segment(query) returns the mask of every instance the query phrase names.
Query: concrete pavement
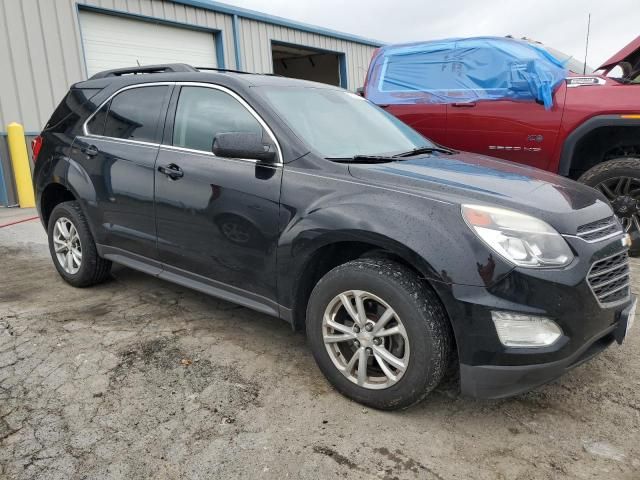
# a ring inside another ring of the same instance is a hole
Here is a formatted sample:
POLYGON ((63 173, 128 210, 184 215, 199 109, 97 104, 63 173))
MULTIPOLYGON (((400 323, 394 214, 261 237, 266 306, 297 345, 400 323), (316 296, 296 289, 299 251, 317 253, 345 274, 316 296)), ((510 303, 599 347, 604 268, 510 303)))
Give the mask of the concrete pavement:
MULTIPOLYGON (((455 385, 441 388, 416 407, 404 412, 384 413, 364 408, 336 393, 319 373, 301 333, 295 333, 283 322, 125 268, 115 267, 112 280, 94 288, 76 289, 63 282, 54 269, 39 220, 0 228, 0 478, 25 479, 254 478, 473 479, 640 479, 640 322, 623 347, 614 345, 602 355, 547 386, 527 394, 501 401, 478 401, 458 396, 455 385)), ((634 278, 639 278, 639 262, 633 261, 634 278)))

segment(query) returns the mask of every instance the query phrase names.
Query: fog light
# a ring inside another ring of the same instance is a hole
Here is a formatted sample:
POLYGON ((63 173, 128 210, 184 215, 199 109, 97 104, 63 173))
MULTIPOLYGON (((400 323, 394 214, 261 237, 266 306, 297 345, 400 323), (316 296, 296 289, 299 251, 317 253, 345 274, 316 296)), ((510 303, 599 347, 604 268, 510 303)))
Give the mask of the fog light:
POLYGON ((512 347, 542 347, 549 346, 556 342, 562 335, 562 331, 558 325, 551 319, 544 317, 528 315, 499 311, 492 311, 492 318, 501 343, 505 346, 512 347))

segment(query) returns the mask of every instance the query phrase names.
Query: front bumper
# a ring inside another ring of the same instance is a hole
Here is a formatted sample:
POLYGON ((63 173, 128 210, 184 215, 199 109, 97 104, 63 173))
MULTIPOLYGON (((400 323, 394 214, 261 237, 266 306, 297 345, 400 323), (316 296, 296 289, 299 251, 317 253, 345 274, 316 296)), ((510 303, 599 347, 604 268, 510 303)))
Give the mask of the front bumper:
POLYGON ((596 356, 607 348, 615 341, 617 325, 609 328, 603 333, 584 345, 571 356, 558 361, 539 364, 514 366, 478 365, 477 366, 461 364, 460 368, 461 390, 462 394, 478 398, 495 399, 507 397, 519 394, 555 380, 565 373, 596 356))
POLYGON ((613 304, 600 305, 586 278, 592 263, 622 251, 618 240, 587 253, 582 251, 582 258, 569 268, 556 270, 515 269, 503 278, 486 287, 458 285, 436 286, 450 316, 457 343, 462 394, 480 398, 500 398, 519 394, 560 377, 567 371, 587 361, 603 351, 617 340, 621 342, 626 332, 627 318, 634 300, 631 295, 613 304), (540 348, 521 348, 505 347, 499 340, 490 314, 496 310, 506 311, 552 318, 561 328, 564 334, 552 346, 540 348))

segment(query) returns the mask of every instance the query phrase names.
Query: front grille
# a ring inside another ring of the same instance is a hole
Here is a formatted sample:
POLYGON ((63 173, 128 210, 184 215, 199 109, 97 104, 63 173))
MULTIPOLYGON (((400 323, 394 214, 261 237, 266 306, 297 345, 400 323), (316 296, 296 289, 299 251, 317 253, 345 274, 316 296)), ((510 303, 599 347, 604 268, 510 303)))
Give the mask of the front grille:
POLYGON ((587 279, 590 286, 595 296, 601 304, 610 304, 628 298, 630 294, 630 274, 628 258, 628 253, 625 251, 616 255, 598 261, 593 264, 589 272, 587 279))
POLYGON ((577 236, 582 239, 590 243, 600 241, 617 233, 621 232, 621 227, 616 217, 612 216, 607 218, 586 224, 579 227, 577 231, 577 236))

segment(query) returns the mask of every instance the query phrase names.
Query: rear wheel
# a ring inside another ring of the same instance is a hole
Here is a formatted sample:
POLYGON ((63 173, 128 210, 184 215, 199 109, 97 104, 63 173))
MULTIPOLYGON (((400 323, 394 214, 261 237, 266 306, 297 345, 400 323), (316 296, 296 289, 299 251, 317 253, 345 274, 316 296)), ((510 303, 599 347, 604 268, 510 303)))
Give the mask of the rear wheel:
POLYGON ((67 283, 77 287, 84 287, 100 283, 108 278, 111 267, 111 262, 100 257, 97 252, 96 246, 90 231, 85 217, 77 201, 62 202, 54 208, 49 219, 48 230, 49 248, 55 266, 58 272, 67 283))
POLYGON ((630 234, 632 241, 631 254, 637 256, 640 252, 640 158, 626 158, 612 159, 597 165, 589 170, 580 177, 579 181, 600 190, 607 198, 617 216, 622 224, 625 231, 630 234))
POLYGON ((408 407, 420 401, 439 384, 447 368, 451 353, 452 339, 448 320, 436 294, 408 268, 386 259, 360 259, 337 267, 323 277, 312 292, 307 309, 307 335, 314 356, 322 372, 338 391, 359 402, 378 409, 390 410, 408 407))

